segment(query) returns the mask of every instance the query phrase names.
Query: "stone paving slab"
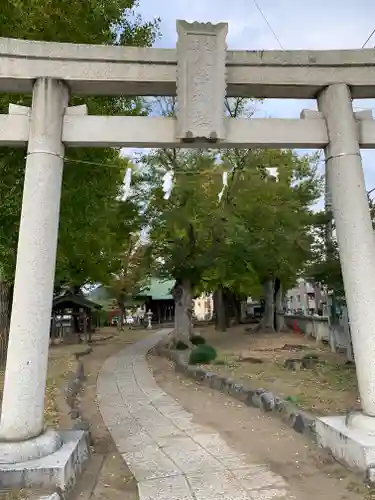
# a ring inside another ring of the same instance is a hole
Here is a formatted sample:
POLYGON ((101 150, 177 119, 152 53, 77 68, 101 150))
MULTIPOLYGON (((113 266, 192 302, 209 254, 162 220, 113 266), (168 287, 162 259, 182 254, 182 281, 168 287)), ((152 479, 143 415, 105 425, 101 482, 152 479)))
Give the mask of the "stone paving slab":
POLYGON ((150 372, 146 359, 147 352, 170 331, 163 330, 130 346, 106 360, 99 374, 97 388, 99 407, 105 423, 112 435, 118 449, 137 481, 140 500, 252 500, 291 499, 292 497, 283 478, 271 472, 266 465, 252 463, 250 456, 238 453, 229 447, 215 430, 195 424, 192 414, 186 411, 172 398, 159 388, 150 372))

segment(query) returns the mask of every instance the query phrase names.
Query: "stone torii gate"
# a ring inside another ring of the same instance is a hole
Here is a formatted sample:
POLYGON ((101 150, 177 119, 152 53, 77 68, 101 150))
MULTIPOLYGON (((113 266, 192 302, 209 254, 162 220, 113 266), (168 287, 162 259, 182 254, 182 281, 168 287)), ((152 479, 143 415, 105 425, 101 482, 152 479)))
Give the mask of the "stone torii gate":
MULTIPOLYGON (((30 482, 38 481, 24 471, 65 448, 68 439, 57 432, 43 430, 44 397, 48 355, 50 321, 59 217, 60 196, 65 146, 84 147, 153 147, 324 148, 329 191, 331 195, 351 327, 362 407, 362 412, 343 417, 318 418, 317 431, 319 442, 352 467, 365 471, 371 470, 375 448, 375 244, 368 206, 359 148, 375 148, 375 125, 370 112, 353 113, 352 98, 375 98, 375 50, 320 51, 226 51, 227 24, 203 24, 178 21, 178 50, 49 43, 0 38, 0 93, 33 93, 32 108, 9 105, 9 114, 0 116, 0 146, 27 146, 27 157, 10 333, 0 427, 0 480, 3 485, 13 485, 15 468, 30 482), (85 106, 68 107, 69 95, 178 96, 178 114, 176 119, 158 117, 88 116, 85 106), (319 112, 303 111, 300 119, 230 119, 224 117, 224 95, 235 97, 318 99, 319 112)), ((71 437, 69 456, 79 448, 78 438, 71 437)))

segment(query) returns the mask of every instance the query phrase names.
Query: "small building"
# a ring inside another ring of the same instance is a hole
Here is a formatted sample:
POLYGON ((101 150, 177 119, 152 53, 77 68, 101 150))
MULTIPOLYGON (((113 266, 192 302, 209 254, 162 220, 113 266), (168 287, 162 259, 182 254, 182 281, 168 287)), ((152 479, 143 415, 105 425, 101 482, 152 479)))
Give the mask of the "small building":
POLYGON ((137 294, 136 300, 143 299, 147 311, 151 310, 153 314, 152 321, 154 323, 160 324, 165 323, 169 323, 174 321, 175 309, 174 299, 172 295, 172 290, 175 284, 174 280, 164 280, 156 278, 151 278, 149 285, 144 288, 141 292, 137 294))
POLYGON ((250 297, 248 297, 246 302, 245 305, 245 317, 253 319, 256 318, 260 318, 262 315, 264 311, 264 301, 259 300, 259 301, 254 300, 250 297))
POLYGON ((92 301, 81 295, 73 294, 69 292, 65 292, 62 294, 54 297, 52 305, 51 332, 51 337, 69 338, 73 339, 78 337, 79 341, 82 333, 90 336, 97 326, 98 314, 102 307, 101 305, 92 301))
POLYGON ((204 293, 194 300, 193 298, 193 309, 194 317, 199 321, 208 321, 212 320, 214 307, 212 294, 204 293))
MULTIPOLYGON (((121 314, 118 303, 110 286, 100 285, 89 292, 88 297, 89 299, 94 301, 101 305, 103 310, 102 321, 105 321, 103 326, 116 325, 121 314)), ((138 308, 144 306, 144 298, 129 297, 124 304, 126 316, 133 314, 137 311, 138 308)))
MULTIPOLYGON (((174 280, 165 280, 157 278, 151 278, 149 281, 137 295, 128 299, 125 304, 127 314, 133 312, 134 314, 139 307, 146 311, 151 310, 153 314, 152 322, 159 324, 174 321, 174 300, 171 291, 174 285, 174 280)), ((102 305, 103 309, 107 311, 109 324, 114 324, 120 315, 120 313, 117 302, 113 296, 110 288, 101 285, 90 292, 89 297, 102 305)))

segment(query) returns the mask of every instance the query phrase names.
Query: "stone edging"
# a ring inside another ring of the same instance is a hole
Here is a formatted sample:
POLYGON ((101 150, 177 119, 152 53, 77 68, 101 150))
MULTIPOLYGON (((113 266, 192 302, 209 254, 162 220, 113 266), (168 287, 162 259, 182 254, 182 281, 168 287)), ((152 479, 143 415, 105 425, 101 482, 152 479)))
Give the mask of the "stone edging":
MULTIPOLYGON (((80 358, 91 353, 93 349, 89 347, 84 350, 73 353, 77 361, 77 367, 75 372, 72 372, 69 378, 67 386, 65 388, 65 400, 70 409, 70 416, 72 420, 77 420, 73 428, 77 430, 88 430, 89 426, 82 418, 78 406, 77 395, 81 390, 85 379, 84 372, 84 367, 80 358)), ((64 500, 66 497, 64 492, 58 486, 53 493, 45 495, 39 497, 38 500, 64 500)))
POLYGON ((156 354, 166 357, 174 362, 175 366, 175 371, 195 380, 212 389, 217 390, 234 398, 242 402, 249 407, 258 408, 267 413, 271 413, 279 417, 297 433, 302 434, 311 439, 315 440, 315 415, 300 409, 294 405, 263 389, 252 389, 244 387, 244 385, 230 378, 222 376, 198 366, 188 364, 185 353, 188 351, 179 351, 167 349, 164 342, 152 349, 156 354))
POLYGON ((78 401, 77 400, 77 396, 83 387, 83 383, 85 379, 83 362, 79 359, 85 356, 91 354, 93 350, 90 346, 88 348, 82 351, 77 352, 74 354, 76 358, 77 362, 77 367, 75 373, 72 373, 69 379, 68 384, 66 390, 66 394, 65 398, 67 403, 71 410, 70 412, 70 416, 72 420, 76 421, 73 427, 76 430, 82 430, 89 431, 89 424, 83 419, 79 409, 78 401))
POLYGON ((57 492, 55 492, 51 494, 46 496, 39 497, 39 500, 62 500, 63 497, 57 492))

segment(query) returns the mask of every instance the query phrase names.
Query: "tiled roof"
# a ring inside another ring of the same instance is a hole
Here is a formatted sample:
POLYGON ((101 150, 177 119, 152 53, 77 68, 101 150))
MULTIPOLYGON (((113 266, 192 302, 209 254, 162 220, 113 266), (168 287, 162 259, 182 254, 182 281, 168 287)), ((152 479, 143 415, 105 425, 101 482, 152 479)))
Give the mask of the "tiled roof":
POLYGON ((149 285, 142 290, 138 295, 139 297, 151 296, 153 300, 173 300, 173 295, 172 297, 171 291, 174 285, 174 280, 165 280, 154 278, 152 278, 149 285))

